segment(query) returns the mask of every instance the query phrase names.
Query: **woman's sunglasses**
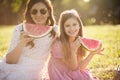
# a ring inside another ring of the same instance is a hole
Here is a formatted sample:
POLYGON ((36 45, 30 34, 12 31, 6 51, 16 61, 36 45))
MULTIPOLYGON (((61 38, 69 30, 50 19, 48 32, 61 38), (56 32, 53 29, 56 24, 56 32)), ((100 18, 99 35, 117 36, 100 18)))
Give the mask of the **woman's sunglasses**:
POLYGON ((38 12, 39 10, 41 14, 44 15, 47 13, 47 9, 43 9, 37 10, 38 9, 33 9, 33 11, 32 9, 30 13, 33 15, 36 15, 38 12))

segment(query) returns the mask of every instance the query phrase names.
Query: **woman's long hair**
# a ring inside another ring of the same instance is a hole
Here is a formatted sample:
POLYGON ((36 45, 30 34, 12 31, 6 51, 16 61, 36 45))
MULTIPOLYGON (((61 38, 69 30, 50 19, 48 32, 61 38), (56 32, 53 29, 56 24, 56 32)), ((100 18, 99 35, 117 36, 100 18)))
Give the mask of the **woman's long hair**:
MULTIPOLYGON (((78 13, 76 12, 78 11, 71 9, 73 10, 67 10, 61 13, 59 21, 60 31, 60 39, 62 44, 62 48, 63 54, 65 60, 69 60, 72 56, 71 55, 71 50, 70 52, 71 48, 70 50, 69 38, 65 32, 64 25, 67 20, 71 18, 75 18, 79 23, 80 29, 78 35, 79 36, 83 37, 83 25, 78 13)), ((78 50, 78 54, 81 56, 85 56, 85 50, 80 46, 78 50)))
MULTIPOLYGON (((41 2, 42 3, 46 5, 44 6, 46 6, 48 10, 49 16, 46 22, 46 25, 51 26, 53 27, 55 24, 55 19, 53 15, 53 7, 50 1, 51 0, 28 0, 27 5, 26 3, 26 8, 24 14, 24 19, 26 23, 30 23, 35 24, 31 17, 30 12, 30 11, 34 4, 41 2)), ((55 37, 56 34, 54 30, 52 29, 51 33, 51 37, 55 37)), ((31 44, 32 48, 34 45, 33 41, 32 41, 27 44, 31 44)))
POLYGON ((41 2, 42 3, 46 5, 44 6, 46 6, 48 10, 49 16, 46 22, 47 25, 52 26, 55 24, 55 20, 53 14, 53 7, 50 1, 51 0, 28 0, 28 2, 27 2, 25 11, 24 16, 25 22, 30 23, 34 23, 34 22, 31 17, 30 12, 30 11, 34 4, 41 2))

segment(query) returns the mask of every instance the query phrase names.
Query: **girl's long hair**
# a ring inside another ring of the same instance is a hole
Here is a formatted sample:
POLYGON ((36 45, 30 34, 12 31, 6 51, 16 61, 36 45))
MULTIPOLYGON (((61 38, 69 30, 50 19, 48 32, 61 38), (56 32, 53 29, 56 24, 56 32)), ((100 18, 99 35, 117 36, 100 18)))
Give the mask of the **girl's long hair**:
MULTIPOLYGON (((65 60, 69 60, 72 56, 71 55, 71 51, 69 42, 69 38, 65 32, 64 25, 66 21, 70 18, 75 18, 79 23, 80 29, 78 35, 79 36, 83 37, 83 25, 78 13, 76 12, 78 11, 71 9, 73 10, 67 10, 61 13, 59 21, 60 31, 60 40, 62 44, 62 48, 63 54, 65 60)), ((81 56, 85 56, 85 50, 80 46, 78 49, 78 55, 81 56)))

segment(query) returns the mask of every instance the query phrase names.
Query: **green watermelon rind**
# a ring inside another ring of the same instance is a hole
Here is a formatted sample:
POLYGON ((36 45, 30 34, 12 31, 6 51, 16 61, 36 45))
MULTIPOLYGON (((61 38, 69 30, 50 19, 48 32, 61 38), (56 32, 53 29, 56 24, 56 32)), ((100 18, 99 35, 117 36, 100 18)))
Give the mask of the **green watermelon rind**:
POLYGON ((99 47, 98 45, 95 49, 90 49, 85 45, 84 44, 82 40, 80 38, 80 42, 83 47, 84 48, 89 51, 94 51, 99 49, 102 42, 99 40, 98 39, 99 44, 98 42, 99 47))
MULTIPOLYGON (((52 29, 52 27, 50 27, 50 29, 48 31, 41 35, 37 36, 29 34, 28 36, 35 38, 40 38, 45 36, 50 33, 50 32, 52 29)), ((23 23, 23 29, 26 33, 27 31, 27 30, 25 26, 25 23, 23 23)))

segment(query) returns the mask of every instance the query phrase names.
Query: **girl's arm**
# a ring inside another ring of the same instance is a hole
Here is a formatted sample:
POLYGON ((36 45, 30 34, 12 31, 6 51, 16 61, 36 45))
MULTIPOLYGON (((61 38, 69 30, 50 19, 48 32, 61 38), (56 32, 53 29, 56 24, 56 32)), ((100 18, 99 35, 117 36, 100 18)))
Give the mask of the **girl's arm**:
POLYGON ((91 53, 90 52, 88 56, 84 58, 79 56, 78 59, 78 63, 79 67, 81 70, 85 70, 87 66, 93 57, 95 55, 91 53))
POLYGON ((79 67, 81 70, 85 70, 87 66, 95 54, 101 53, 104 49, 101 49, 101 46, 99 49, 93 52, 90 52, 88 56, 83 59, 82 57, 78 57, 78 63, 79 67))

